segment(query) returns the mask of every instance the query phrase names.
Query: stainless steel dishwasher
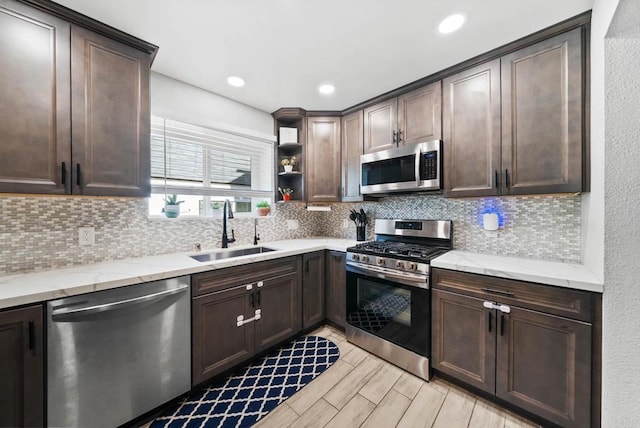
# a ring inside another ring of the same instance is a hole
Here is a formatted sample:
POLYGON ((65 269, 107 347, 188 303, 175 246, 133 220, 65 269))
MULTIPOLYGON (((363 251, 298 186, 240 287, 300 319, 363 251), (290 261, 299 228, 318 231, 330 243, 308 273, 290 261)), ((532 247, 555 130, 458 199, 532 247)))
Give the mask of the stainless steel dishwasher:
POLYGON ((53 427, 116 427, 190 390, 190 276, 181 277, 70 297, 47 302, 48 357, 47 361, 47 425, 53 427))

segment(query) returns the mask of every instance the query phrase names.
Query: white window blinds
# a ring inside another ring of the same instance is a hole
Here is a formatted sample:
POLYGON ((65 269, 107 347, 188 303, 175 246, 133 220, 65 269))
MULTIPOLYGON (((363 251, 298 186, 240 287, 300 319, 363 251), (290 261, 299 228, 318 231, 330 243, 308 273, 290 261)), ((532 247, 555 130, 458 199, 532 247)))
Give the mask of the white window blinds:
POLYGON ((260 197, 269 198, 273 196, 274 158, 273 142, 235 133, 227 132, 158 117, 151 116, 151 164, 152 188, 154 193, 260 197))

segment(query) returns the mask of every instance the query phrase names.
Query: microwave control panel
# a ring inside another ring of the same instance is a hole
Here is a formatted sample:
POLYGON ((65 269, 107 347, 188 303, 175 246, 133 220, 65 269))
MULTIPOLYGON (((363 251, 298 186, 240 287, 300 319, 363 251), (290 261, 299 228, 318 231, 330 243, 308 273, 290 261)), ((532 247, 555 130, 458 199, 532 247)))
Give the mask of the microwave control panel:
POLYGON ((421 180, 434 180, 438 178, 438 151, 429 151, 421 154, 421 165, 420 169, 421 173, 421 180))

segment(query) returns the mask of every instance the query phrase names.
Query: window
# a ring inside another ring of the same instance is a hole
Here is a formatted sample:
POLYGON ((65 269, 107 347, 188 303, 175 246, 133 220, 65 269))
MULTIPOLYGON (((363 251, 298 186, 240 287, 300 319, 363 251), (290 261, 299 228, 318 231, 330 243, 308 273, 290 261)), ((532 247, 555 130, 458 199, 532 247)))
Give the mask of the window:
POLYGON ((225 199, 233 203, 234 213, 250 213, 257 202, 264 200, 270 201, 273 197, 274 157, 274 142, 238 133, 222 131, 163 118, 151 116, 151 176, 152 194, 149 206, 149 215, 161 215, 166 195, 176 194, 181 202, 181 216, 219 216, 225 199))

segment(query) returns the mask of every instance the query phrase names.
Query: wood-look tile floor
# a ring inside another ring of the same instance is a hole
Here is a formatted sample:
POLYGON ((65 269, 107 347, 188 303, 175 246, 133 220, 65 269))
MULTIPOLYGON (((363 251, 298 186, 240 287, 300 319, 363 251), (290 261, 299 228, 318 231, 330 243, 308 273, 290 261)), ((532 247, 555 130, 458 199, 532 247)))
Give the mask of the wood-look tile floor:
POLYGON ((398 427, 405 428, 433 427, 438 428, 518 428, 538 426, 458 387, 439 379, 426 382, 348 342, 343 333, 328 326, 324 326, 310 334, 328 338, 338 345, 340 352, 340 359, 330 368, 280 405, 254 426, 260 428, 313 427, 351 428, 355 427, 386 428, 398 427))

